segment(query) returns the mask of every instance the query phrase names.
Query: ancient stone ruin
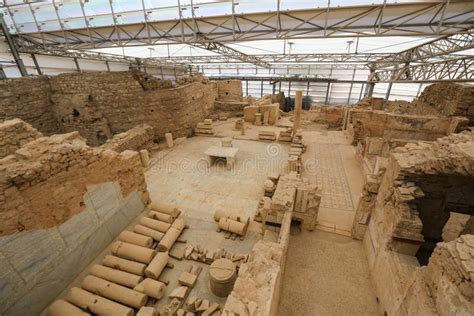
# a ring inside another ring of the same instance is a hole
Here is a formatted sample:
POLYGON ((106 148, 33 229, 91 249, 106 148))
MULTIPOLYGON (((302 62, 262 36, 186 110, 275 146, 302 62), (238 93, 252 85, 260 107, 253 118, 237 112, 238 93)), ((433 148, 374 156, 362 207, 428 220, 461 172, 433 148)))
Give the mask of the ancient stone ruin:
POLYGON ((303 110, 303 91, 296 91, 294 111, 287 111, 285 94, 266 95, 258 99, 244 95, 241 80, 211 80, 199 74, 178 77, 174 82, 136 71, 67 74, 5 80, 0 83, 0 315, 250 315, 326 315, 339 314, 370 315, 471 315, 474 310, 474 133, 472 129, 474 87, 442 82, 428 86, 414 102, 397 102, 367 97, 354 106, 313 106, 303 110))

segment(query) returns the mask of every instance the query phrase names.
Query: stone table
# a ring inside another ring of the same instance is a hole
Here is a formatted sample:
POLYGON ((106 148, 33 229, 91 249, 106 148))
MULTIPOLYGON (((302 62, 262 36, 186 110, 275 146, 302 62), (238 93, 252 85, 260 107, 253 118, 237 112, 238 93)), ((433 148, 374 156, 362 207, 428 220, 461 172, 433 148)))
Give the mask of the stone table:
POLYGON ((209 156, 211 165, 215 162, 216 159, 221 158, 225 158, 226 160, 226 165, 227 169, 231 169, 234 163, 236 154, 237 154, 238 150, 238 148, 232 147, 227 147, 211 146, 206 150, 205 154, 209 156))

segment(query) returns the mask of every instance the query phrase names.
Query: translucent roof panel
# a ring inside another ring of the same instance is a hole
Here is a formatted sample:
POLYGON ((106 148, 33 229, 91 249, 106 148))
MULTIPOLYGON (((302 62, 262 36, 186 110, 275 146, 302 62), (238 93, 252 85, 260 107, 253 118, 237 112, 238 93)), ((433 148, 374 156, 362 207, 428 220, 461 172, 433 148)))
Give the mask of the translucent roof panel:
MULTIPOLYGON (((338 38, 330 39, 319 39, 297 40, 285 41, 281 40, 228 43, 226 45, 246 54, 251 55, 274 54, 281 54, 285 53, 290 54, 333 53, 355 53, 357 48, 357 53, 396 53, 424 43, 432 40, 434 38, 420 37, 384 37, 382 41, 380 38, 360 38, 357 45, 357 38, 352 38, 342 39, 338 38)), ((153 57, 168 57, 168 45, 156 45, 154 46, 126 47, 122 48, 107 48, 95 50, 108 53, 121 54, 123 50, 126 55, 138 57, 149 57, 151 48, 153 57)), ((212 56, 217 54, 210 51, 182 44, 177 44, 173 45, 169 45, 169 56, 212 56)))
MULTIPOLYGON (((93 26, 110 26, 114 24, 113 14, 118 24, 140 23, 146 21, 162 21, 179 19, 180 15, 185 18, 200 17, 206 17, 225 16, 233 13, 240 14, 246 14, 276 12, 278 8, 282 11, 293 10, 306 10, 320 8, 326 8, 328 4, 332 8, 342 8, 362 6, 374 6, 383 4, 385 0, 279 0, 195 0, 145 0, 141 1, 119 0, 91 0, 87 1, 75 0, 50 0, 25 2, 20 0, 3 0, 7 7, 4 12, 12 15, 14 21, 18 26, 18 31, 24 33, 38 32, 38 28, 43 31, 60 30, 61 26, 58 20, 65 21, 64 27, 68 29, 83 28, 87 19, 93 26)), ((387 0, 386 4, 393 4, 416 3, 421 4, 429 2, 424 0, 387 0)), ((421 15, 411 20, 412 23, 425 22, 431 17, 421 15)), ((328 22, 338 22, 339 16, 330 14, 328 22)), ((450 9, 462 0, 452 0, 450 5, 450 9)), ((379 12, 374 12, 366 17, 377 16, 379 12)), ((13 20, 7 19, 13 30, 13 20)), ((442 0, 432 0, 433 4, 442 0)), ((351 21, 357 24, 363 20, 359 21, 351 21)))

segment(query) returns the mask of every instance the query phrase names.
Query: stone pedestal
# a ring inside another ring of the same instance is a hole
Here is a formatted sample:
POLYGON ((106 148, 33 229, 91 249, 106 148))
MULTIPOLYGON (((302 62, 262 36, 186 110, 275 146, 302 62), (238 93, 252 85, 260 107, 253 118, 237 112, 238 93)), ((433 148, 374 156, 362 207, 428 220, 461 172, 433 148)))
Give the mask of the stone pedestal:
POLYGON ((233 262, 227 259, 219 259, 214 261, 211 265, 209 269, 209 273, 210 287, 213 294, 220 297, 224 297, 228 296, 231 292, 233 288, 235 280, 237 275, 235 266, 233 262))

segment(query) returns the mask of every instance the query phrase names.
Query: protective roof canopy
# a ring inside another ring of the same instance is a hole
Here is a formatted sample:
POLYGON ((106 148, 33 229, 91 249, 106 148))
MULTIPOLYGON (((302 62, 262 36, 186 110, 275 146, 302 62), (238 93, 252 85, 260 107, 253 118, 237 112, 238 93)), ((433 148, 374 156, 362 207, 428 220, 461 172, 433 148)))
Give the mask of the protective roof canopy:
POLYGON ((231 42, 257 40, 292 39, 364 36, 422 36, 450 34, 471 29, 474 16, 474 2, 466 0, 452 0, 448 2, 443 0, 413 1, 376 0, 372 1, 354 0, 334 0, 330 1, 312 0, 232 0, 201 1, 182 0, 178 1, 148 0, 139 1, 119 0, 73 0, 32 2, 24 3, 20 0, 5 0, 5 19, 13 34, 21 34, 24 39, 39 45, 83 49, 119 46, 164 44, 169 42, 192 43, 203 35, 208 41, 231 42))

